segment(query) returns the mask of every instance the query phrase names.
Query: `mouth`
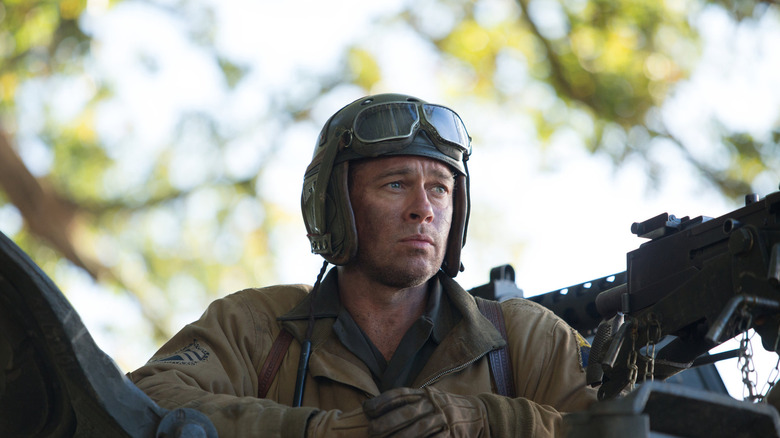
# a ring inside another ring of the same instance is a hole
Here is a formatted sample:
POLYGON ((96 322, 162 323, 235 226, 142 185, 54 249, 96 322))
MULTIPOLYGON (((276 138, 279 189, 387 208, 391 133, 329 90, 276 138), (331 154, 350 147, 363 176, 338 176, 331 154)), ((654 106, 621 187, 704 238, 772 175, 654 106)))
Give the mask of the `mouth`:
POLYGON ((417 247, 423 247, 434 246, 434 242, 433 238, 427 235, 421 234, 417 234, 405 237, 400 240, 401 243, 408 244, 417 247))

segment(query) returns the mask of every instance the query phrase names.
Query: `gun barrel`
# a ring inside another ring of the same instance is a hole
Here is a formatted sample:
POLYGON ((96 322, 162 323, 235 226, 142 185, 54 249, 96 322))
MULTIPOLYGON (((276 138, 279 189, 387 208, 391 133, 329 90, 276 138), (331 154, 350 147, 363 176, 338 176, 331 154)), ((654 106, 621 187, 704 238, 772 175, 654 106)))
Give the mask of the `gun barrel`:
POLYGON ((604 315, 597 308, 597 297, 604 292, 626 284, 626 271, 603 277, 543 294, 529 297, 527 298, 548 308, 561 317, 571 326, 586 336, 594 334, 604 315))

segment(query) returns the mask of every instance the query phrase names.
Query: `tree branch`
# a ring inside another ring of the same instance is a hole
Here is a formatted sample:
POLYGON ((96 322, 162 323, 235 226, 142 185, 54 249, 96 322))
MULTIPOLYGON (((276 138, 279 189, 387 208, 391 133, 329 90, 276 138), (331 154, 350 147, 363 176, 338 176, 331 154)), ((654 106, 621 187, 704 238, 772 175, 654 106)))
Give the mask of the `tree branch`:
POLYGON ((111 279, 136 298, 142 313, 151 324, 157 339, 167 339, 169 334, 160 318, 143 299, 109 268, 80 251, 75 243, 75 231, 78 226, 78 208, 71 203, 63 199, 45 182, 35 178, 12 147, 5 131, 0 126, 0 187, 4 190, 11 202, 20 212, 31 233, 39 237, 74 264, 83 269, 94 279, 105 278, 111 279))

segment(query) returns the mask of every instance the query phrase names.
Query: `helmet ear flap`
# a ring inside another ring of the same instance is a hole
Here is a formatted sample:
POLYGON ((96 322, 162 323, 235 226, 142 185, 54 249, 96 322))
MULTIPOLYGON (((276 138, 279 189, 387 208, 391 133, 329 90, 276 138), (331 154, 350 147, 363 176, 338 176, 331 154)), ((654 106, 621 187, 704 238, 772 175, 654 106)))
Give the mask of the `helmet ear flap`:
MULTIPOLYGON (((338 142, 324 143, 325 134, 321 134, 314 157, 305 174, 301 203, 303 216, 311 246, 312 253, 320 254, 327 262, 337 265, 345 265, 357 252, 357 235, 353 212, 348 191, 348 161, 336 163, 336 157, 339 150, 351 141, 351 134, 343 132, 338 138, 338 142)), ((323 129, 323 133, 328 132, 330 120, 323 129)))
POLYGON ((453 278, 463 269, 460 259, 462 247, 465 245, 467 225, 469 216, 470 205, 468 179, 465 175, 459 174, 456 177, 455 189, 453 203, 453 216, 447 242, 447 249, 442 266, 442 270, 449 276, 453 278))
POLYGON ((349 162, 345 161, 334 166, 328 186, 325 209, 326 219, 328 226, 327 232, 331 233, 332 250, 331 254, 322 254, 327 261, 335 265, 344 265, 356 255, 358 244, 356 227, 348 189, 348 170, 349 162))

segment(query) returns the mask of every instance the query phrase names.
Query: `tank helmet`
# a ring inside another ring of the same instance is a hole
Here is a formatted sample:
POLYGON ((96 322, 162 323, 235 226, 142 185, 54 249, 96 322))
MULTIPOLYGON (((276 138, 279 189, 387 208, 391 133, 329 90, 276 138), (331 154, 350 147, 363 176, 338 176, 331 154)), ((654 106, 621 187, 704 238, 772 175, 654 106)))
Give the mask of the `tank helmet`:
POLYGON ((418 98, 401 94, 379 94, 358 99, 339 110, 326 122, 319 136, 312 159, 305 173, 301 201, 303 217, 313 253, 322 255, 327 262, 337 265, 347 264, 357 253, 358 245, 354 216, 348 192, 348 167, 350 161, 391 155, 414 155, 436 159, 450 166, 455 174, 455 188, 453 203, 453 216, 442 270, 453 278, 462 269, 460 254, 465 241, 470 210, 469 187, 469 176, 466 163, 471 153, 470 138, 460 117, 452 110, 440 105, 430 104, 418 98))

